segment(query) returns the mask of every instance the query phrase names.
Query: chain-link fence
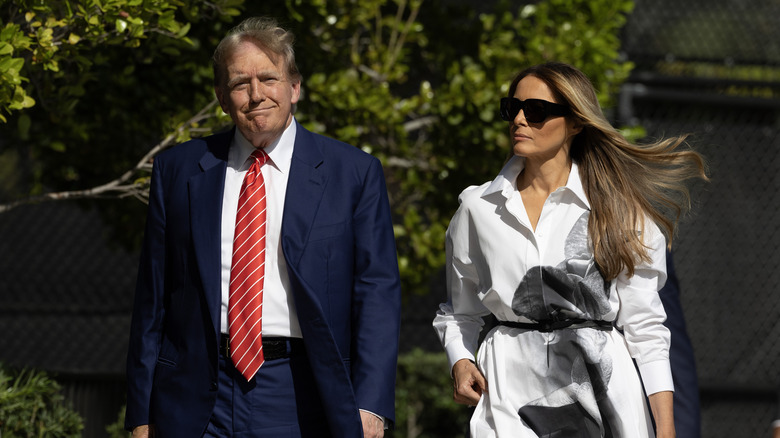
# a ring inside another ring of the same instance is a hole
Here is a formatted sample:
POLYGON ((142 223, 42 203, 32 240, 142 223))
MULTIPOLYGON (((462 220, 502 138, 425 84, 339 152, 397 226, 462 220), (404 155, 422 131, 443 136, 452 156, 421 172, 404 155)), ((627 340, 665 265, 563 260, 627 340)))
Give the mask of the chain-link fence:
POLYGON ((650 138, 690 133, 689 142, 708 157, 712 182, 695 188, 695 214, 683 221, 675 248, 675 260, 680 281, 683 306, 696 355, 702 401, 702 436, 707 437, 770 437, 770 424, 778 415, 777 391, 780 386, 780 297, 777 292, 780 281, 780 109, 780 1, 697 1, 639 0, 624 30, 623 47, 626 56, 638 65, 630 81, 623 87, 618 114, 622 123, 643 125, 650 138))

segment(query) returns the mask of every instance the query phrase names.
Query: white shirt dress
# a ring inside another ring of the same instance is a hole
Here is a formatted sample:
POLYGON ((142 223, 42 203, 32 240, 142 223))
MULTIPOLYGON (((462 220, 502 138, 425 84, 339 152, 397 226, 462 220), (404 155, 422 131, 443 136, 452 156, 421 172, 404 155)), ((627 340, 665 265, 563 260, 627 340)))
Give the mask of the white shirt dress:
POLYGON ((446 239, 448 300, 441 305, 433 323, 452 367, 459 359, 473 359, 487 380, 487 390, 476 407, 470 423, 471 438, 506 437, 611 437, 638 438, 654 436, 643 390, 648 394, 673 389, 669 358, 670 334, 662 324, 666 316, 657 292, 665 281, 665 237, 649 218, 640 232, 652 261, 638 265, 632 277, 625 273, 607 283, 596 267, 586 231, 590 209, 578 172, 577 164, 573 164, 566 186, 554 191, 545 202, 536 230, 532 228, 515 182, 524 165, 524 158, 512 157, 494 181, 467 188, 460 196, 460 206, 449 226, 446 239), (492 329, 478 349, 478 338, 483 325, 483 317, 491 313, 500 321, 532 323, 553 318, 568 318, 613 322, 615 329, 569 328, 549 332, 499 325, 492 329))

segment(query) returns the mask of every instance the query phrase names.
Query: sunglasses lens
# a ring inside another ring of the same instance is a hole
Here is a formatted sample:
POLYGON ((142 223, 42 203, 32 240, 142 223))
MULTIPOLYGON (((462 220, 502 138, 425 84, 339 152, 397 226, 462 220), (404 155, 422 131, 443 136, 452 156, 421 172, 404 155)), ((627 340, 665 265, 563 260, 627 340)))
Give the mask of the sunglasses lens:
POLYGON ((531 123, 542 123, 548 116, 543 100, 529 99, 524 101, 514 98, 505 97, 500 100, 500 115, 503 120, 511 122, 515 119, 520 111, 523 110, 525 119, 531 123))
POLYGON ((504 97, 506 98, 501 98, 500 105, 500 113, 502 120, 507 121, 512 121, 516 117, 520 110, 521 104, 517 99, 510 98, 504 97))
POLYGON ((527 121, 533 123, 539 123, 544 121, 547 117, 547 115, 543 102, 539 101, 526 100, 525 103, 524 113, 527 121))

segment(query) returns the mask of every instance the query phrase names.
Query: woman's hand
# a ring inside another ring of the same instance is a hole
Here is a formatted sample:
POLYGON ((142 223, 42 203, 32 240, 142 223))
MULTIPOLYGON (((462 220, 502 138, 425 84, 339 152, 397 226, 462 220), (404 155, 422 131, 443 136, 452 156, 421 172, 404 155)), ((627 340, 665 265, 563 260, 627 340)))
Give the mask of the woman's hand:
POLYGON ((673 414, 673 391, 662 391, 657 393, 652 394, 648 397, 650 402, 651 408, 656 425, 656 436, 659 438, 675 438, 675 432, 673 414))
POLYGON ((487 391, 487 384, 485 378, 473 362, 467 359, 462 359, 454 364, 452 371, 454 379, 454 401, 460 404, 471 406, 475 406, 479 401, 483 393, 487 391))

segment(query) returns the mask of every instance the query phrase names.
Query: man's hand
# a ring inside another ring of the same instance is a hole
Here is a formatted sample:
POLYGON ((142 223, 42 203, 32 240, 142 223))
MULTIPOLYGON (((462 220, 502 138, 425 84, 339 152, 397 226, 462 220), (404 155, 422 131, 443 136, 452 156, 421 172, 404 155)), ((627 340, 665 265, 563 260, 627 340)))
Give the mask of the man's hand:
POLYGON ((487 383, 483 375, 472 361, 466 359, 462 359, 454 364, 452 371, 454 379, 454 394, 453 398, 455 402, 470 406, 475 406, 479 401, 483 393, 487 391, 487 383))
POLYGON ((384 424, 383 420, 379 417, 369 412, 363 411, 361 409, 360 413, 363 429, 364 438, 382 438, 384 435, 384 424))
POLYGON ((132 432, 132 438, 154 438, 154 428, 147 425, 142 425, 134 428, 132 432))

